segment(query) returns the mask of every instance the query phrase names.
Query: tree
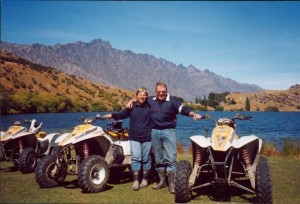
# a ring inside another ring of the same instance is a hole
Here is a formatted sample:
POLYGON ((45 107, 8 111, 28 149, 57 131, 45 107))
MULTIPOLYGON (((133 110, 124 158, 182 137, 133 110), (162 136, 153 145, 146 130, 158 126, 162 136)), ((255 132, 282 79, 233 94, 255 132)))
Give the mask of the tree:
POLYGON ((217 94, 212 92, 210 94, 209 92, 208 101, 207 102, 208 106, 213 107, 215 107, 220 104, 218 102, 216 99, 217 94))
POLYGON ((215 110, 218 111, 224 111, 224 107, 219 105, 215 107, 215 110))
POLYGON ((267 112, 278 112, 279 110, 279 108, 275 106, 269 106, 265 108, 264 111, 267 112))
POLYGON ((200 102, 200 104, 204 106, 207 106, 207 102, 208 104, 205 94, 203 98, 200 102))
POLYGON ((179 102, 184 103, 184 99, 182 97, 174 96, 170 96, 172 97, 179 101, 179 102))
POLYGON ((246 97, 245 110, 250 111, 250 101, 248 97, 246 97))
POLYGON ((2 115, 3 114, 8 114, 10 110, 11 106, 11 99, 9 93, 7 92, 1 87, 0 92, 0 102, 1 110, 0 114, 2 115))

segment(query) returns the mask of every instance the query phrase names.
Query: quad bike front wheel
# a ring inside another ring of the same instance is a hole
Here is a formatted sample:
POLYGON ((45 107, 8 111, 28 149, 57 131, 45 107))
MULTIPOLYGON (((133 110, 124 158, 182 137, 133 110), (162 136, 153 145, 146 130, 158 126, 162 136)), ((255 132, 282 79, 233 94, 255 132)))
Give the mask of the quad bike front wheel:
POLYGON ((260 203, 271 203, 273 202, 272 191, 272 186, 271 175, 269 166, 267 158, 264 156, 260 156, 260 157, 256 170, 256 189, 257 202, 260 203))
POLYGON ((35 177, 37 182, 41 188, 52 188, 58 186, 63 183, 66 177, 67 173, 66 165, 62 164, 61 164, 59 168, 56 163, 57 157, 54 155, 48 155, 42 159, 37 166, 35 172, 35 177))
POLYGON ((23 174, 33 172, 35 169, 37 165, 37 155, 33 148, 25 148, 20 155, 19 162, 19 168, 20 170, 23 174))
POLYGON ((175 202, 181 203, 185 203, 190 201, 191 199, 191 191, 190 193, 188 182, 189 184, 189 178, 192 170, 191 165, 188 161, 182 160, 178 162, 176 171, 175 180, 175 202))
POLYGON ((16 159, 13 159, 13 163, 16 169, 19 169, 20 164, 19 159, 20 158, 16 159))
POLYGON ((109 177, 109 169, 107 164, 103 157, 97 155, 93 155, 89 157, 88 157, 84 160, 82 162, 79 167, 78 178, 79 185, 85 193, 94 193, 102 191, 103 189, 107 184, 109 177))

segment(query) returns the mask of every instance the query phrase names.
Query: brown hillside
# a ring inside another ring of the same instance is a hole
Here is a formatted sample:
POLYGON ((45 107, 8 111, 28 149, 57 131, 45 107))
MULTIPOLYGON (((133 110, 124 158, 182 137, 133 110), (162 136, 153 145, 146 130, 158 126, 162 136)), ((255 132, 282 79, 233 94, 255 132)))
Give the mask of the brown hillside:
MULTIPOLYGON (((40 96, 40 98, 52 96, 64 96, 75 102, 87 107, 88 110, 92 110, 92 104, 98 104, 110 111, 114 110, 116 104, 124 108, 128 100, 134 98, 134 92, 132 91, 119 88, 109 87, 98 83, 94 83, 72 75, 67 74, 50 67, 46 67, 9 54, 1 51, 0 72, 1 81, 0 82, 1 92, 7 92, 9 96, 19 92, 24 93, 33 93, 40 96)), ((269 90, 252 93, 231 93, 226 98, 228 102, 221 104, 226 111, 239 110, 245 110, 245 106, 246 98, 249 97, 251 111, 263 111, 268 107, 273 106, 277 107, 280 111, 300 111, 300 85, 293 85, 290 89, 286 90, 271 91, 269 90), (233 99, 237 104, 228 104, 233 99)), ((14 110, 15 114, 19 112, 18 110, 14 110)))
POLYGON ((95 83, 90 82, 81 78, 76 77, 62 72, 50 67, 45 67, 12 55, 12 54, 1 52, 1 62, 0 64, 1 70, 0 74, 1 78, 1 90, 11 94, 18 92, 34 93, 39 95, 48 94, 54 94, 58 96, 65 96, 72 100, 80 101, 88 106, 89 106, 93 103, 100 103, 108 108, 108 110, 112 110, 112 104, 118 104, 124 108, 128 100, 135 96, 133 91, 126 90, 119 88, 110 87, 95 83))
POLYGON ((281 111, 300 111, 300 84, 292 86, 287 90, 267 90, 259 92, 253 93, 233 93, 228 95, 225 99, 233 99, 237 103, 233 105, 226 104, 222 104, 225 110, 238 110, 245 109, 246 98, 248 97, 250 101, 250 111, 264 111, 268 107, 273 106, 277 107, 281 111))

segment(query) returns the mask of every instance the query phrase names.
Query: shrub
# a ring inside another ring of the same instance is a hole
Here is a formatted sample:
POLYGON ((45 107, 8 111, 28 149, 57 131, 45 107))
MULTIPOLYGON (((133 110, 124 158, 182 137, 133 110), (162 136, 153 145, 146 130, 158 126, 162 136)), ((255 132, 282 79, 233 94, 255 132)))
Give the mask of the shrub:
POLYGON ((268 106, 267 109, 266 107, 264 111, 267 112, 278 112, 279 111, 278 107, 274 106, 268 106))
POLYGON ((182 144, 180 143, 178 144, 177 145, 177 153, 179 154, 183 154, 184 153, 184 149, 182 144))
POLYGON ((224 107, 222 106, 216 106, 215 109, 217 111, 223 111, 224 109, 224 107))
POLYGON ((279 151, 274 143, 265 143, 262 147, 261 153, 266 156, 276 156, 280 155, 280 151, 279 151))
POLYGON ((289 138, 285 138, 284 140, 283 138, 283 154, 287 156, 300 156, 300 141, 297 142, 289 138))
POLYGON ((118 103, 113 103, 112 105, 113 111, 118 111, 122 110, 122 109, 121 105, 117 104, 118 103))
POLYGON ((104 111, 108 110, 107 109, 106 105, 101 102, 95 102, 91 104, 91 108, 93 112, 104 111))

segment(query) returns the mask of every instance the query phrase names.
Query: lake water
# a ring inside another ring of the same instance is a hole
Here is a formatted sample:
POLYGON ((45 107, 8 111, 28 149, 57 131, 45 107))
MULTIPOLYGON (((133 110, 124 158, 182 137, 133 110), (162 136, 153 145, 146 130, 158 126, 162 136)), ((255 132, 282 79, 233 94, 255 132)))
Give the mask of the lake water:
MULTIPOLYGON (((202 114, 209 114, 216 118, 216 119, 226 117, 232 117, 237 113, 250 115, 254 117, 250 120, 242 121, 236 119, 237 133, 240 137, 246 135, 254 134, 261 138, 263 141, 275 143, 281 149, 283 138, 290 138, 299 141, 300 139, 300 112, 222 112, 206 111, 204 112, 200 111, 196 113, 202 114)), ((80 124, 80 116, 87 117, 91 117, 97 114, 103 115, 108 112, 90 112, 86 113, 58 113, 36 114, 22 114, 1 116, 1 131, 6 130, 10 125, 9 120, 26 120, 35 119, 40 122, 43 122, 43 128, 42 130, 48 133, 54 132, 58 132, 62 133, 71 131, 75 125, 80 124)), ((186 147, 190 145, 189 137, 193 135, 206 135, 205 129, 208 128, 208 132, 210 135, 214 125, 211 120, 203 120, 195 121, 191 118, 179 115, 178 116, 178 121, 176 130, 177 138, 177 143, 181 143, 186 147)), ((99 120, 94 124, 105 127, 107 121, 99 120)), ((128 127, 129 119, 125 119, 122 127, 128 127)))

